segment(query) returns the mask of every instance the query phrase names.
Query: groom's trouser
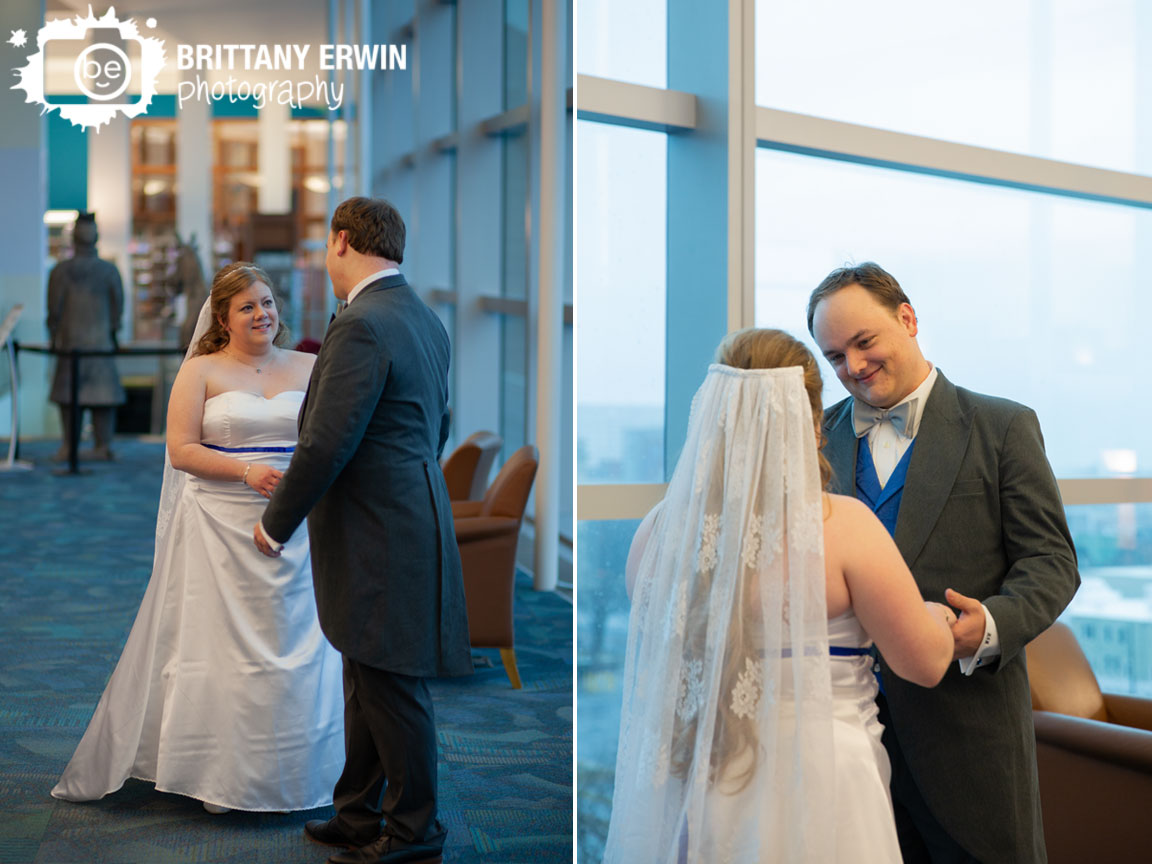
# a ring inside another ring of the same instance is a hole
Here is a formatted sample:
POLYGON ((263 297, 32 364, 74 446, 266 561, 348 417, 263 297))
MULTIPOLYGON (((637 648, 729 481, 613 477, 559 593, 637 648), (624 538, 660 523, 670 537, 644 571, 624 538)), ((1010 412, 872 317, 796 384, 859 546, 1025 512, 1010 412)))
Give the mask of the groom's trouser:
POLYGON ((334 789, 334 803, 339 823, 348 836, 366 845, 379 835, 381 818, 385 821, 384 831, 407 843, 442 844, 446 833, 436 818, 437 754, 433 705, 425 679, 382 670, 343 657, 345 744, 346 759, 343 772, 334 789))
POLYGON ((898 839, 904 864, 981 864, 950 836, 932 813, 922 796, 914 778, 903 757, 899 742, 894 733, 886 698, 881 694, 877 699, 880 721, 884 726, 883 741, 891 763, 891 787, 898 839))

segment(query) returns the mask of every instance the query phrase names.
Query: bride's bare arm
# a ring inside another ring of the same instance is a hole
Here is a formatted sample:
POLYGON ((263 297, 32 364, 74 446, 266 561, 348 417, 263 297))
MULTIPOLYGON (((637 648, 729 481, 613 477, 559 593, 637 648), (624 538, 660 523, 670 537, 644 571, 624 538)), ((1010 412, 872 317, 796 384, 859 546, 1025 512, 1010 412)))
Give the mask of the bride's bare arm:
POLYGON ((630 601, 633 596, 637 572, 650 536, 656 517, 662 506, 662 501, 650 511, 641 523, 635 534, 628 553, 625 571, 625 586, 630 601))
POLYGON ((825 531, 834 537, 834 545, 851 597, 854 612, 892 670, 905 679, 927 687, 935 686, 943 677, 953 657, 953 637, 945 619, 953 614, 945 607, 937 603, 926 604, 896 545, 876 516, 860 501, 843 496, 830 496, 833 506, 825 531))
POLYGON ((209 357, 194 357, 184 363, 177 374, 169 400, 166 441, 170 460, 174 468, 205 479, 244 482, 268 498, 282 474, 270 466, 247 462, 204 447, 201 442, 201 434, 209 361, 209 357))

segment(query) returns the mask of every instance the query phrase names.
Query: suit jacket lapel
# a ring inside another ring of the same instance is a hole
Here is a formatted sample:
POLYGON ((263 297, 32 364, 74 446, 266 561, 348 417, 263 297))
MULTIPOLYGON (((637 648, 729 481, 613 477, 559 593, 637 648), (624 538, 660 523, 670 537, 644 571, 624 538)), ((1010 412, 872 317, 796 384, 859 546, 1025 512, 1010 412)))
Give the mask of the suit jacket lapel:
POLYGON ((855 469, 858 442, 852 422, 852 408, 853 400, 850 398, 843 401, 838 409, 834 408, 826 425, 825 432, 827 439, 825 451, 833 472, 832 492, 855 497, 855 469))
POLYGON ((914 449, 908 469, 894 538, 906 562, 911 567, 927 541, 946 503, 966 452, 972 424, 971 408, 966 414, 960 406, 955 386, 939 372, 938 377, 927 400, 917 432, 914 449))

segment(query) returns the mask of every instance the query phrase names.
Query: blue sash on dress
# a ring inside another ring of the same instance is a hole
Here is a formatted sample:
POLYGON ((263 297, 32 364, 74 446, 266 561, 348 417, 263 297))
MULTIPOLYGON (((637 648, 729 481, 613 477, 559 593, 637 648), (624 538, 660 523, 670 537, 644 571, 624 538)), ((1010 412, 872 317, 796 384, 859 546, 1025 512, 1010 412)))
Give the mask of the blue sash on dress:
MULTIPOLYGON (((830 656, 861 656, 870 655, 872 652, 872 648, 843 646, 829 646, 829 652, 830 656)), ((780 657, 786 659, 793 657, 792 649, 786 648, 781 650, 780 657)))
POLYGON ((202 446, 218 451, 228 453, 246 453, 250 452, 269 453, 291 453, 295 451, 295 446, 249 446, 236 448, 207 444, 202 444, 202 446))

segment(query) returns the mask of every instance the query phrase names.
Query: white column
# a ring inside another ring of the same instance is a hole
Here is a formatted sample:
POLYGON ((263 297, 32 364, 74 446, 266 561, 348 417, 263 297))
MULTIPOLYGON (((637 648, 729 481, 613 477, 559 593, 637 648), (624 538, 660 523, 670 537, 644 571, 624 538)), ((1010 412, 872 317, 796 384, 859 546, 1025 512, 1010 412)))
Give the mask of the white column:
MULTIPOLYGON (((346 100, 343 107, 343 117, 345 121, 345 134, 343 142, 344 157, 342 175, 341 200, 361 194, 357 187, 360 179, 358 147, 359 138, 356 121, 358 117, 360 98, 359 73, 351 69, 346 69, 339 73, 343 83, 346 100)), ((355 19, 357 0, 343 0, 343 38, 335 41, 353 45, 359 41, 355 34, 355 19)))
MULTIPOLYGON (((355 109, 357 145, 356 149, 357 157, 356 165, 359 177, 355 195, 373 196, 373 174, 374 170, 372 141, 373 71, 365 68, 357 73, 359 79, 355 109)), ((365 43, 373 43, 372 12, 372 0, 359 0, 359 40, 365 43)))
POLYGON ((190 99, 183 104, 178 112, 177 147, 177 231, 186 243, 195 235, 202 267, 209 284, 214 273, 212 252, 213 232, 212 203, 213 175, 213 144, 211 130, 211 107, 209 102, 199 99, 190 99))
POLYGON ((128 250, 132 234, 131 155, 130 123, 123 118, 118 118, 100 128, 99 133, 88 132, 88 209, 96 214, 99 237, 98 249, 101 258, 112 261, 118 268, 124 282, 126 295, 125 311, 119 332, 121 343, 129 341, 133 328, 134 304, 131 300, 131 271, 128 250))
MULTIPOLYGON (((0 90, 0 178, 5 204, 0 210, 0 320, 16 304, 23 304, 23 314, 15 329, 15 339, 24 342, 45 342, 48 336, 45 328, 46 306, 46 234, 43 218, 46 202, 46 128, 38 105, 25 103, 25 92, 11 89, 8 82, 0 90)), ((47 398, 52 364, 45 356, 25 353, 20 356, 21 435, 27 437, 58 434, 58 414, 47 398)), ((24 30, 29 43, 21 50, 4 44, 6 67, 24 65, 24 57, 36 51, 36 35, 44 20, 43 0, 6 0, 0 6, 0 31, 5 39, 15 30, 24 30)), ((0 437, 10 435, 10 404, 4 405, 5 396, 0 401, 0 437)))
MULTIPOLYGON (((328 111, 328 130, 326 150, 326 178, 329 184, 328 196, 328 215, 330 219, 336 207, 343 198, 336 186, 336 148, 333 124, 334 112, 328 111)), ((327 0, 327 40, 330 45, 338 42, 339 25, 338 27, 339 0, 327 0)), ((333 88, 336 82, 336 71, 329 69, 327 73, 328 88, 333 88)), ((329 305, 334 309, 334 299, 329 298, 329 305)))
POLYGON ((258 161, 260 180, 258 191, 258 211, 265 214, 283 214, 291 212, 292 173, 289 123, 291 118, 289 105, 269 102, 258 112, 258 161))
POLYGON ((564 240, 569 222, 563 185, 566 174, 565 118, 566 104, 566 18, 562 3, 557 0, 540 0, 533 4, 534 17, 540 22, 534 53, 539 59, 539 84, 532 87, 532 112, 536 127, 532 182, 534 195, 533 218, 536 239, 532 253, 536 260, 536 374, 535 378, 536 440, 540 455, 535 488, 535 514, 534 583, 536 590, 554 590, 558 578, 561 420, 560 398, 563 393, 563 344, 564 240))

